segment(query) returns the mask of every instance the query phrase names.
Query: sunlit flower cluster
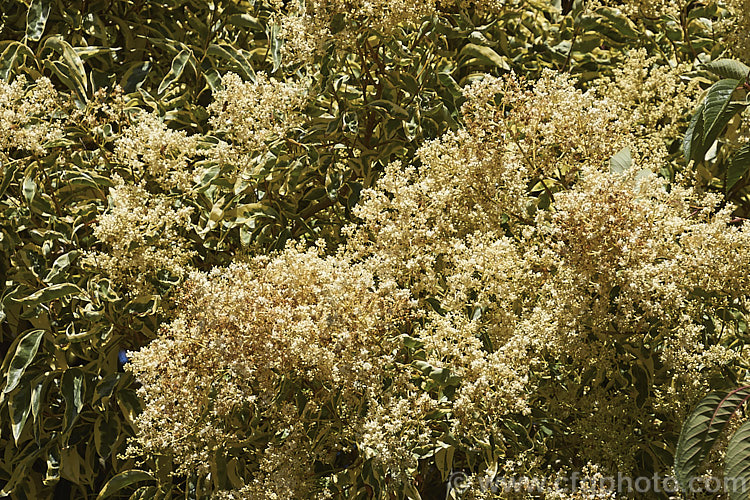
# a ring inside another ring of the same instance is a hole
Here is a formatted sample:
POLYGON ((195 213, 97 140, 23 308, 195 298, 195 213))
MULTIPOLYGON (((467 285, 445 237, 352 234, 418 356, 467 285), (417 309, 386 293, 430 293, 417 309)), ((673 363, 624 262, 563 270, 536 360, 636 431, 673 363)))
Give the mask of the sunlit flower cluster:
POLYGON ((305 117, 300 111, 308 100, 305 81, 283 82, 262 73, 257 74, 257 82, 244 82, 238 75, 230 73, 222 78, 223 90, 217 92, 209 110, 212 114, 211 123, 218 132, 223 132, 239 151, 252 151, 262 148, 268 140, 284 136, 293 129, 303 123, 305 117))
POLYGON ((6 154, 12 149, 26 150, 38 155, 45 153, 44 146, 46 142, 59 138, 62 134, 60 123, 55 120, 48 119, 48 114, 53 110, 60 108, 59 96, 48 78, 42 78, 30 87, 22 76, 9 84, 0 80, 0 128, 3 132, 0 136, 0 153, 6 154))
MULTIPOLYGON (((657 70, 643 52, 633 52, 630 63, 610 80, 593 83, 583 92, 570 77, 545 71, 537 82, 528 82, 514 76, 486 77, 464 88, 463 128, 423 145, 411 164, 391 163, 375 188, 364 190, 346 241, 334 256, 293 246, 270 257, 259 257, 205 273, 193 272, 180 293, 176 315, 153 343, 132 356, 130 368, 142 385, 140 393, 147 407, 138 419, 137 449, 150 453, 172 452, 181 472, 196 470, 205 476, 216 453, 244 454, 247 475, 228 487, 227 496, 308 497, 325 494, 330 483, 313 481, 315 466, 333 466, 342 450, 356 449, 357 467, 371 467, 394 485, 409 482, 420 465, 417 450, 433 449, 446 436, 466 454, 480 443, 505 442, 508 422, 540 411, 565 427, 554 445, 600 464, 603 471, 634 471, 641 441, 654 441, 674 427, 725 367, 744 363, 739 323, 728 320, 709 328, 705 319, 718 311, 741 310, 750 294, 750 232, 731 218, 732 206, 655 175, 666 160, 668 140, 679 131, 694 88, 679 83, 679 69, 657 70), (623 168, 610 169, 610 158, 625 148, 633 155, 623 168)), ((295 122, 282 119, 303 103, 301 90, 260 76, 258 85, 230 76, 212 109, 215 124, 230 137, 223 147, 242 155, 289 131, 295 122)), ((96 230, 119 258, 101 267, 141 273, 168 260, 178 266, 178 254, 163 254, 143 264, 145 244, 164 252, 182 248, 177 232, 182 223, 157 225, 153 214, 187 223, 187 210, 169 207, 161 197, 134 209, 141 187, 113 189, 110 210, 96 230), (135 231, 157 234, 155 243, 135 238, 135 231)), ((487 469, 503 467, 499 456, 483 457, 487 469)), ((530 456, 523 466, 538 467, 539 457, 530 456)))
POLYGON ((482 14, 499 15, 507 10, 517 8, 525 4, 525 0, 415 0, 295 0, 291 2, 282 2, 277 0, 273 2, 280 14, 277 19, 280 39, 285 43, 281 50, 288 62, 307 62, 314 54, 322 52, 329 42, 344 48, 356 46, 367 51, 367 46, 362 47, 362 43, 356 41, 356 37, 363 27, 382 36, 388 36, 400 29, 418 27, 427 17, 436 15, 449 10, 474 8, 482 14))
POLYGON ((100 271, 120 284, 126 285, 132 294, 151 293, 158 279, 169 281, 182 276, 192 255, 184 235, 190 225, 191 207, 174 207, 169 197, 159 195, 152 195, 141 186, 121 182, 110 189, 107 211, 100 217, 93 229, 94 236, 103 244, 101 249, 91 252, 83 258, 87 264, 100 271))
MULTIPOLYGON (((138 420, 140 447, 150 452, 169 450, 179 459, 180 470, 193 471, 207 468, 211 453, 230 443, 254 442, 252 455, 260 472, 253 481, 236 487, 249 491, 277 492, 279 499, 309 494, 314 460, 330 460, 330 454, 367 430, 367 421, 378 418, 378 405, 412 386, 407 377, 399 381, 397 372, 390 372, 401 344, 398 327, 409 317, 412 305, 407 292, 376 284, 366 269, 335 258, 319 256, 317 252, 290 248, 273 259, 259 258, 205 274, 192 273, 177 301, 179 315, 163 332, 159 339, 132 356, 132 370, 143 384, 141 393, 147 405, 138 420)), ((387 441, 389 447, 398 441, 387 441)))
POLYGON ((136 180, 151 180, 166 190, 176 187, 186 191, 193 182, 195 157, 197 149, 197 137, 188 135, 183 131, 176 131, 168 128, 163 119, 154 113, 143 112, 132 118, 133 124, 124 130, 123 134, 116 140, 115 159, 129 170, 136 180))

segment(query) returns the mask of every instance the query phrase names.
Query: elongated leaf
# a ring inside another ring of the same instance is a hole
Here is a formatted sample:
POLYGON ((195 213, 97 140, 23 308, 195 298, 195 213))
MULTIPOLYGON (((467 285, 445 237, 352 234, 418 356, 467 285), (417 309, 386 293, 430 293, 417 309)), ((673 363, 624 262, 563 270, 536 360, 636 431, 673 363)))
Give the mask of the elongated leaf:
POLYGON ((62 62, 55 61, 62 64, 54 64, 53 67, 58 71, 62 72, 65 76, 73 81, 76 85, 71 89, 77 91, 79 96, 84 98, 88 87, 88 82, 82 59, 71 45, 59 36, 53 36, 46 39, 44 43, 43 50, 49 48, 59 53, 62 57, 62 62))
POLYGON ((80 81, 75 78, 74 73, 68 65, 62 61, 57 61, 45 60, 43 64, 45 68, 54 73, 61 81, 65 85, 74 92, 82 99, 85 98, 85 93, 84 88, 80 81))
POLYGON ((729 392, 723 391, 714 392, 705 397, 687 419, 682 428, 675 455, 675 475, 681 487, 687 489, 688 483, 695 474, 716 440, 729 421, 731 417, 750 397, 750 386, 745 386, 729 392))
POLYGON ((17 300, 17 302, 23 305, 33 307, 40 304, 49 302, 49 301, 73 294, 81 293, 83 291, 77 286, 70 283, 60 283, 44 288, 26 297, 17 300))
POLYGON ((254 30, 259 31, 263 31, 263 26, 259 22, 257 18, 250 15, 246 13, 236 14, 228 16, 228 21, 235 26, 242 27, 248 27, 254 30))
POLYGON ((114 373, 108 375, 98 382, 95 388, 93 402, 96 403, 100 399, 111 396, 115 387, 117 383, 120 379, 122 375, 121 373, 114 373))
POLYGON ((151 62, 139 62, 133 64, 123 75, 120 82, 120 85, 125 93, 130 93, 136 91, 144 82, 151 68, 152 64, 151 62))
POLYGON ((41 406, 42 393, 44 388, 46 375, 43 374, 35 379, 32 383, 31 392, 31 404, 30 404, 34 421, 35 422, 37 421, 39 414, 40 404, 41 406))
POLYGON ((0 491, 0 497, 9 496, 28 476, 28 469, 36 458, 37 452, 28 456, 19 463, 15 464, 10 479, 5 483, 0 491))
POLYGON ((182 49, 175 57, 172 62, 170 70, 159 85, 157 92, 158 94, 162 94, 169 86, 180 78, 192 54, 192 52, 186 49, 182 49))
POLYGON ((746 144, 734 153, 730 161, 730 164, 728 168, 725 188, 727 192, 741 179, 745 176, 750 169, 750 144, 746 144))
POLYGON ((734 114, 741 109, 741 106, 734 104, 730 104, 732 94, 740 82, 735 79, 720 80, 709 89, 704 105, 703 114, 704 129, 702 142, 705 147, 709 147, 718 136, 734 114))
POLYGON ((111 496, 123 489, 133 484, 144 481, 154 481, 155 479, 151 474, 145 471, 137 470, 129 470, 118 474, 108 481, 100 491, 97 500, 102 500, 111 496))
POLYGON ((69 368, 64 373, 61 382, 61 391, 66 404, 63 426, 63 432, 67 432, 71 429, 79 414, 83 406, 83 399, 85 391, 85 381, 83 371, 79 368, 69 368))
POLYGON ((31 204, 36 194, 37 190, 37 186, 33 176, 28 175, 25 178, 22 185, 22 193, 28 204, 31 204))
POLYGON ((27 332, 18 344, 14 355, 11 360, 7 376, 7 381, 6 386, 3 392, 7 394, 17 386, 26 369, 31 363, 37 352, 44 332, 44 330, 39 329, 27 332))
POLYGON ((633 22, 618 9, 615 9, 607 7, 601 7, 596 9, 596 13, 604 17, 609 20, 611 25, 619 35, 626 39, 638 39, 640 34, 633 22))
POLYGON ((149 500, 155 498, 158 490, 156 486, 142 486, 137 489, 129 498, 129 500, 149 500))
POLYGON ((16 64, 16 60, 22 55, 26 55, 27 57, 34 58, 34 53, 25 44, 15 41, 11 41, 0 55, 0 79, 7 81, 9 80, 10 74, 13 68, 16 64))
POLYGON ((30 413, 31 409, 31 388, 26 382, 13 395, 9 401, 9 410, 11 418, 11 424, 13 437, 16 445, 30 413))
POLYGON ((76 259, 80 252, 76 250, 73 250, 69 252, 62 255, 56 259, 47 275, 44 279, 44 281, 48 282, 58 277, 61 273, 69 268, 72 262, 76 259))
POLYGON ((728 493, 731 500, 747 500, 750 494, 750 422, 745 422, 731 437, 727 446, 725 457, 725 469, 724 474, 727 486, 728 493))
POLYGON ((692 117, 683 139, 683 153, 687 161, 694 160, 701 161, 697 159, 697 153, 702 147, 703 125, 703 116, 704 104, 701 104, 697 109, 692 117))
POLYGON ((740 81, 744 81, 750 73, 750 67, 739 61, 728 59, 719 59, 705 65, 706 69, 722 78, 733 79, 740 81))
POLYGON ((0 182, 0 198, 4 194, 13 179, 18 168, 18 164, 19 163, 15 162, 1 166, 4 166, 2 182, 0 182))
POLYGON ((207 54, 213 56, 217 56, 227 60, 239 69, 243 78, 256 83, 257 79, 254 69, 242 50, 227 44, 212 44, 208 47, 207 54))
POLYGON ((400 119, 405 120, 409 118, 409 113, 402 107, 388 100, 381 99, 370 102, 369 105, 373 107, 378 108, 386 112, 391 117, 400 119))
POLYGON ((462 57, 473 58, 477 58, 482 65, 493 65, 506 70, 510 70, 510 67, 506 59, 497 54, 492 48, 470 43, 463 47, 459 55, 462 57))
POLYGON ((26 36, 28 40, 38 42, 42 37, 50 11, 50 0, 33 0, 27 12, 27 17, 26 36))
POLYGON ((632 165, 632 159, 631 152, 630 148, 626 146, 617 153, 610 158, 610 165, 609 169, 611 173, 621 174, 627 171, 632 165))
POLYGON ((82 60, 90 58, 96 56, 106 54, 110 54, 121 49, 116 47, 114 48, 110 47, 98 46, 86 46, 84 47, 74 47, 75 51, 82 60))
POLYGON ((270 46, 270 55, 271 55, 273 64, 272 73, 274 73, 281 67, 282 59, 282 55, 281 50, 283 42, 279 36, 281 28, 280 24, 278 22, 274 22, 270 27, 268 35, 270 46))
POLYGON ((98 417, 94 426, 94 442, 98 455, 105 459, 109 457, 113 447, 119 436, 121 428, 119 419, 114 415, 109 415, 103 414, 98 417))

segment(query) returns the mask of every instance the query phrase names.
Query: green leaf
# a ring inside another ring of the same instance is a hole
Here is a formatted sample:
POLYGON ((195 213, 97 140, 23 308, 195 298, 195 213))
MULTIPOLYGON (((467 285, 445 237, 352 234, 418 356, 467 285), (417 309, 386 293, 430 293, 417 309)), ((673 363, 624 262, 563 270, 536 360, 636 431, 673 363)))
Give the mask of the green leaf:
POLYGON ((625 39, 638 39, 640 35, 632 21, 619 10, 607 7, 601 7, 596 10, 596 13, 601 15, 609 21, 612 28, 615 29, 618 34, 625 39))
POLYGON ((441 474, 442 481, 447 481, 450 474, 453 469, 453 459, 455 451, 455 447, 442 443, 440 447, 434 454, 434 462, 441 474))
POLYGON ((31 408, 34 421, 35 423, 38 419, 41 400, 42 392, 44 388, 46 375, 42 373, 42 375, 36 378, 32 384, 31 393, 31 408))
POLYGON ((687 161, 694 160, 699 161, 703 159, 697 160, 697 151, 702 148, 703 122, 703 111, 705 107, 703 102, 696 110, 690 122, 683 139, 683 153, 687 161))
POLYGON ((71 45, 64 40, 61 36, 57 35, 46 39, 42 48, 42 52, 48 48, 52 49, 62 56, 62 61, 55 61, 45 60, 45 66, 51 69, 63 80, 65 84, 78 93, 80 98, 85 98, 88 85, 88 81, 82 59, 71 45))
POLYGON ((180 78, 189 60, 192 56, 192 52, 187 49, 182 49, 175 57, 172 62, 170 70, 160 84, 157 90, 157 94, 161 95, 169 86, 180 78))
POLYGON ((141 410, 140 400, 133 390, 126 389, 118 391, 117 396, 117 402, 123 414, 130 425, 134 427, 134 423, 135 419, 141 410))
POLYGON ((632 165, 632 159, 630 147, 626 146, 617 153, 611 157, 609 161, 610 165, 609 169, 611 173, 622 174, 628 170, 632 165))
POLYGON ((139 62, 133 63, 123 75, 120 81, 120 85, 126 94, 134 92, 142 85, 151 69, 152 63, 148 61, 144 62, 139 62))
POLYGON ((27 455, 19 462, 14 464, 10 478, 3 486, 2 490, 0 490, 0 497, 9 496, 23 481, 28 479, 28 470, 32 465, 39 453, 38 450, 27 455))
POLYGON ((66 404, 65 412, 63 422, 63 432, 67 433, 72 427, 83 407, 83 399, 85 391, 85 383, 84 372, 79 368, 69 368, 64 373, 61 382, 61 391, 66 404))
POLYGON ((42 37, 50 11, 50 4, 49 0, 33 0, 27 12, 26 36, 28 40, 38 42, 42 37))
POLYGON ((227 44, 210 44, 207 50, 207 55, 214 55, 227 60, 237 68, 241 72, 241 76, 245 79, 254 82, 258 81, 257 80, 256 74, 251 64, 241 49, 239 49, 227 44))
POLYGON ((94 442, 98 455, 106 460, 111 453, 112 449, 118 438, 121 430, 120 420, 115 415, 101 414, 97 419, 94 425, 94 442))
POLYGON ((732 94, 740 82, 734 79, 720 80, 710 88, 704 103, 703 116, 703 134, 702 143, 704 148, 708 149, 718 136, 735 113, 743 107, 738 104, 730 104, 732 94))
POLYGON ((129 500, 150 500, 156 497, 156 494, 158 490, 156 486, 142 486, 135 491, 129 498, 129 500))
POLYGON ((108 375, 98 382, 95 388, 93 401, 94 403, 99 400, 106 397, 110 397, 112 394, 115 386, 122 376, 122 373, 113 373, 108 375))
POLYGON ((674 465, 676 478, 682 488, 687 489, 688 483, 694 475, 712 447, 715 441, 727 424, 732 416, 750 397, 750 386, 745 386, 729 392, 723 391, 714 392, 705 397, 687 419, 683 426, 677 445, 674 465))
POLYGON ((17 303, 31 307, 70 295, 80 293, 83 291, 77 286, 71 283, 62 283, 60 284, 55 284, 37 291, 30 295, 21 299, 17 299, 17 303))
POLYGON ((245 13, 240 14, 233 14, 228 17, 228 21, 233 25, 239 27, 248 27, 260 32, 264 31, 263 30, 263 26, 259 22, 257 18, 245 13))
POLYGON ((97 500, 102 500, 111 496, 123 489, 133 484, 144 481, 155 481, 155 478, 149 472, 138 470, 128 470, 118 474, 108 481, 100 491, 97 500))
POLYGON ((4 194, 13 179, 18 168, 18 162, 14 162, 6 165, 0 165, 4 167, 3 172, 3 176, 2 181, 0 184, 0 198, 4 194))
POLYGON ((16 64, 16 61, 20 55, 25 55, 33 60, 35 56, 33 52, 25 44, 15 41, 11 41, 0 55, 0 79, 8 82, 11 71, 16 64))
POLYGON ((726 482, 730 500, 747 500, 750 489, 750 422, 745 422, 731 437, 726 448, 724 477, 726 482))
POLYGON ((44 279, 45 282, 49 282, 60 275, 64 271, 68 269, 73 261, 76 259, 80 252, 76 250, 73 250, 69 252, 62 255, 55 260, 50 270, 44 279))
POLYGON ((38 329, 27 332, 22 338, 18 344, 12 359, 6 376, 7 380, 6 386, 3 393, 7 394, 17 386, 26 369, 32 361, 38 350, 44 330, 38 329))
POLYGON ((746 144, 737 150, 731 158, 727 173, 725 190, 728 191, 747 174, 750 169, 750 144, 746 144))
POLYGON ((282 60, 281 53, 282 41, 279 36, 281 27, 279 23, 277 22, 271 25, 268 35, 270 46, 270 52, 272 57, 273 67, 271 72, 274 73, 280 68, 282 60))
POLYGON ((511 69, 506 59, 495 52, 492 48, 471 43, 469 43, 462 48, 459 54, 459 57, 476 58, 480 64, 490 66, 496 66, 507 71, 511 69))
POLYGON ((18 441, 29 415, 31 410, 31 387, 25 383, 12 395, 9 401, 9 411, 11 419, 12 435, 17 446, 18 441))
POLYGON ((705 65, 706 69, 722 78, 734 79, 740 81, 745 81, 750 73, 750 67, 739 61, 728 59, 718 59, 705 65))
POLYGON ((33 176, 27 175, 24 179, 22 186, 22 193, 28 204, 31 204, 36 194, 37 190, 37 186, 33 176))
POLYGON ((101 46, 82 46, 80 47, 74 47, 75 51, 81 59, 81 60, 105 54, 110 54, 121 49, 101 46))
POLYGON ((368 105, 372 107, 380 109, 386 112, 391 117, 400 119, 405 120, 409 118, 409 113, 402 107, 388 100, 381 99, 370 102, 368 105))

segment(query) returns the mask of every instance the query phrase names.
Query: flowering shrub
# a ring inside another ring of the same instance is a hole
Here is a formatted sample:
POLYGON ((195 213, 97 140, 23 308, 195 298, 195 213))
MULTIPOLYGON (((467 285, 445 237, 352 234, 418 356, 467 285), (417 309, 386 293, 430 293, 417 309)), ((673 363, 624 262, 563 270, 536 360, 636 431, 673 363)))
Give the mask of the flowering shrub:
MULTIPOLYGON (((492 2, 309 2, 169 1, 152 4, 77 2, 63 10, 49 2, 4 0, 0 30, 0 221, 0 343, 3 347, 0 441, 0 491, 15 498, 122 496, 137 498, 391 498, 524 497, 532 493, 491 491, 498 478, 530 476, 546 480, 538 495, 549 498, 615 497, 620 493, 602 485, 603 477, 670 475, 681 425, 703 394, 741 384, 747 369, 747 312, 750 289, 750 234, 744 221, 750 165, 746 153, 747 65, 723 57, 740 47, 746 20, 736 3, 492 2), (551 487, 568 473, 580 474, 587 492, 551 487)), ((701 447, 700 458, 716 471, 724 450, 701 447)))

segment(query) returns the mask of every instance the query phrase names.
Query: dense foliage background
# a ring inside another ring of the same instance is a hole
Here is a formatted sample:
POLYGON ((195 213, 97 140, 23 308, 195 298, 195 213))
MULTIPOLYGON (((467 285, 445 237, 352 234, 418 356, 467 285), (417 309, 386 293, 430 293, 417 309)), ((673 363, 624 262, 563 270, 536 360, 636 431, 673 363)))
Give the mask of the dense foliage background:
MULTIPOLYGON (((105 1, 0 0, 0 346, 3 378, 0 399, 0 487, 13 498, 149 498, 262 497, 443 498, 451 472, 548 474, 582 469, 642 476, 670 474, 681 426, 690 409, 710 390, 734 387, 747 376, 748 236, 745 229, 750 183, 746 117, 748 26, 743 2, 596 2, 580 1, 395 2, 105 1)), ((707 468, 720 469, 721 447, 710 456, 707 468)))

